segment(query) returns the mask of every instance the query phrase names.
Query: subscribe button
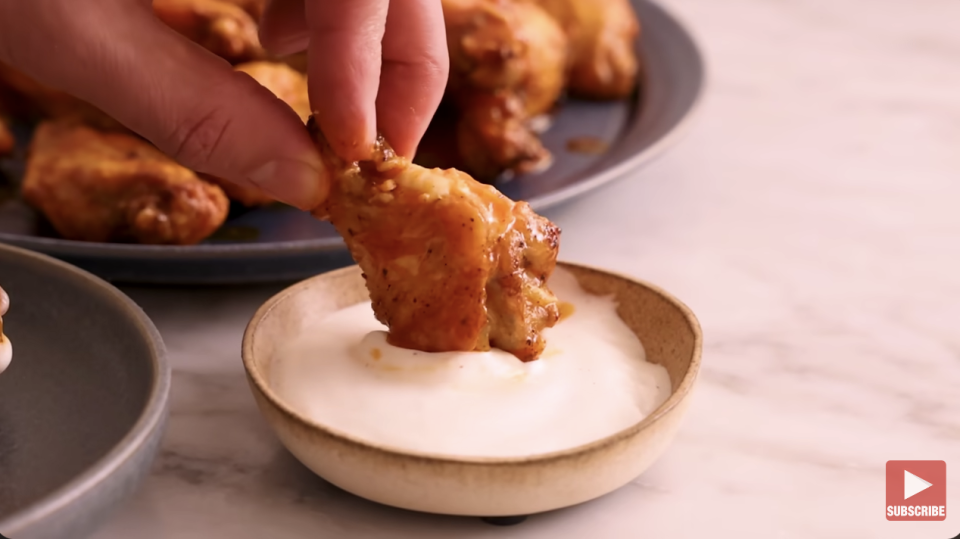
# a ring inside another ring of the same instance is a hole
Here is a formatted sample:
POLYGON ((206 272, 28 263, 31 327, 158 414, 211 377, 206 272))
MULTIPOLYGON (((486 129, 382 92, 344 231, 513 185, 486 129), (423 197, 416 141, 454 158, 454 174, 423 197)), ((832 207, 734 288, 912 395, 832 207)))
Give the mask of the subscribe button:
POLYGON ((888 461, 886 467, 886 518, 890 521, 943 521, 946 517, 946 463, 942 461, 888 461))

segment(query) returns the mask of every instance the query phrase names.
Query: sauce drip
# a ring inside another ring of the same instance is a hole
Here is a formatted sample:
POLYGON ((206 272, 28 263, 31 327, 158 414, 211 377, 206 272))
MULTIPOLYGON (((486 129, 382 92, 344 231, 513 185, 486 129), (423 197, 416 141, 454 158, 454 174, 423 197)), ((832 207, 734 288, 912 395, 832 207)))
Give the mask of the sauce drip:
POLYGON ((582 136, 569 139, 566 144, 566 149, 571 152, 592 155, 597 155, 605 153, 609 148, 609 144, 600 138, 588 136, 582 136))

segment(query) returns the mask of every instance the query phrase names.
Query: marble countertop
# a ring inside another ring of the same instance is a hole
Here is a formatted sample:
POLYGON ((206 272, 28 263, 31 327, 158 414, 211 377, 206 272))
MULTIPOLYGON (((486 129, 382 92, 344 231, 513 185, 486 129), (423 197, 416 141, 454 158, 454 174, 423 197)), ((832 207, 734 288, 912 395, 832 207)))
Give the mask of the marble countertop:
POLYGON ((142 489, 95 535, 95 539, 213 539, 329 537, 372 538, 737 537, 792 538, 948 538, 960 530, 960 302, 960 3, 950 0, 899 1, 895 0, 670 0, 665 3, 693 28, 707 54, 712 82, 698 121, 680 146, 637 175, 547 214, 564 228, 562 258, 609 268, 655 282, 682 298, 700 317, 705 333, 704 366, 693 406, 675 444, 647 473, 613 494, 578 507, 536 516, 513 528, 493 527, 477 519, 429 516, 379 506, 354 497, 313 476, 281 447, 258 413, 244 379, 239 356, 241 333, 252 312, 281 286, 210 289, 125 288, 155 320, 168 345, 174 369, 172 414, 159 459, 142 489), (933 459, 948 461, 948 519, 941 523, 891 523, 884 520, 886 460, 933 459))

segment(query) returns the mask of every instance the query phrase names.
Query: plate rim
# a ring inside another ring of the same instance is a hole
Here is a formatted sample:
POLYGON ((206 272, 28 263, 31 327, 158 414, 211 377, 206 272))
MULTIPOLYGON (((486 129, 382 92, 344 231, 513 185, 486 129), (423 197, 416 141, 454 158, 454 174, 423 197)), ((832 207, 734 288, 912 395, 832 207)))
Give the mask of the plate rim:
POLYGON ((171 380, 172 376, 165 345, 159 332, 149 317, 132 299, 110 283, 82 269, 44 254, 11 245, 0 244, 0 252, 28 259, 35 263, 46 265, 76 279, 81 283, 99 290, 134 322, 150 349, 153 378, 144 407, 136 421, 127 433, 103 456, 77 475, 39 500, 7 516, 0 524, 5 532, 20 530, 35 525, 65 509, 80 499, 87 493, 95 490, 141 451, 156 434, 157 430, 164 430, 169 410, 171 380))
MULTIPOLYGON (((675 11, 664 6, 660 0, 628 0, 643 3, 650 9, 659 11, 661 16, 669 20, 681 31, 677 35, 689 45, 695 65, 691 66, 697 77, 699 83, 693 91, 692 99, 681 119, 667 130, 665 134, 641 152, 636 153, 607 168, 591 174, 584 180, 537 198, 530 204, 533 209, 538 211, 555 206, 625 176, 627 173, 653 161, 660 157, 672 146, 685 136, 697 118, 702 108, 707 87, 709 72, 701 41, 691 27, 675 11)), ((642 114, 643 104, 641 95, 640 109, 642 114)), ((642 72, 640 78, 647 76, 642 72)))
MULTIPOLYGON (((340 237, 296 240, 265 243, 236 243, 191 245, 187 246, 130 244, 90 242, 0 232, 0 242, 51 255, 95 259, 111 257, 142 261, 156 260, 209 261, 233 257, 244 258, 288 257, 322 254, 342 251, 345 245, 340 237)), ((642 151, 626 157, 610 167, 588 175, 585 179, 529 201, 534 210, 541 211, 569 200, 622 177, 659 157, 686 134, 702 107, 708 76, 705 57, 698 38, 682 18, 656 0, 631 0, 631 3, 641 3, 648 9, 659 11, 660 16, 669 20, 680 31, 675 34, 689 47, 692 62, 689 67, 696 76, 698 84, 683 116, 657 140, 642 151)))

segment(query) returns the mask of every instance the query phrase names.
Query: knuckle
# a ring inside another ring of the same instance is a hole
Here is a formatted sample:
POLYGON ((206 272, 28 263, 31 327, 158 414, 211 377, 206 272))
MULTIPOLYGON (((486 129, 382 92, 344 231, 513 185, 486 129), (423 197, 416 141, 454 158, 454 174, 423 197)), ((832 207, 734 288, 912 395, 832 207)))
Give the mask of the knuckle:
POLYGON ((441 80, 446 81, 448 76, 450 63, 448 54, 443 54, 441 55, 428 55, 423 62, 423 68, 425 72, 434 77, 441 80))
POLYGON ((189 167, 202 171, 217 168, 218 158, 222 153, 224 142, 233 122, 233 116, 219 106, 214 106, 200 115, 187 117, 177 125, 172 136, 174 151, 173 156, 177 161, 189 167))

